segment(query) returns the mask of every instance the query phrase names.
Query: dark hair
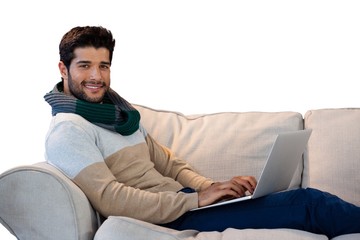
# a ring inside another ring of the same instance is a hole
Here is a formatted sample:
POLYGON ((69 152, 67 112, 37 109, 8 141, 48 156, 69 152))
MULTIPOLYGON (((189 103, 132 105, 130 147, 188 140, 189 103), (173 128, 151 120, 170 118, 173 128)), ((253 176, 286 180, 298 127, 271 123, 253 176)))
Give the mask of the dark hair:
POLYGON ((87 47, 91 46, 97 48, 104 47, 109 50, 110 63, 111 63, 114 49, 115 45, 115 40, 112 35, 111 31, 108 30, 100 26, 99 27, 93 26, 78 27, 73 28, 68 32, 64 35, 59 45, 59 49, 60 59, 68 69, 72 60, 74 57, 74 50, 79 47, 87 47))

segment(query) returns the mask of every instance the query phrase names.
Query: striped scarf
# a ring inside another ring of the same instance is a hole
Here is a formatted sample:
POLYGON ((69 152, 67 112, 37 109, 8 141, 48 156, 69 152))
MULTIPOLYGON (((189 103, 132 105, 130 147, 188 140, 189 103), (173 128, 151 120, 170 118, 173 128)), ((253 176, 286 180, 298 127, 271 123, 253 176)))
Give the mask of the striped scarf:
POLYGON ((72 96, 66 95, 62 92, 62 83, 60 82, 55 86, 53 90, 45 94, 44 99, 52 108, 52 115, 54 116, 58 113, 74 113, 79 115, 94 124, 112 131, 118 132, 122 135, 130 135, 139 129, 140 115, 138 111, 133 106, 111 89, 105 94, 102 104, 96 103, 92 103, 78 99, 72 96))

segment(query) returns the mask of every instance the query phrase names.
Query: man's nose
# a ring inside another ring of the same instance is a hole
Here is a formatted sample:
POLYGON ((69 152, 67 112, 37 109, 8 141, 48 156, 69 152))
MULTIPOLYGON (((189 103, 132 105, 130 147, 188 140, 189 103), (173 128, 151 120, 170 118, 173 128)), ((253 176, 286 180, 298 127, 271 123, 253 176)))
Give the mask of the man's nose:
POLYGON ((95 66, 91 68, 91 72, 90 77, 91 80, 101 80, 101 72, 99 67, 95 67, 95 66))

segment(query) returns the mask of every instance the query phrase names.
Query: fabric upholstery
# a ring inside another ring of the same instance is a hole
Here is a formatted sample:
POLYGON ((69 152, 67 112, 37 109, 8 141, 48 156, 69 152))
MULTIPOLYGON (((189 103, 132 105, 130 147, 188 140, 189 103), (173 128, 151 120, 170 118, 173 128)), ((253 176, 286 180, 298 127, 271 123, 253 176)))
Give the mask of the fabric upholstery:
MULTIPOLYGON (((301 113, 291 112, 266 113, 262 112, 229 113, 221 113, 186 116, 176 112, 155 110, 144 106, 136 105, 142 116, 142 123, 151 135, 161 143, 173 149, 178 156, 188 161, 201 173, 216 180, 224 180, 236 175, 250 175, 259 176, 277 132, 302 129, 305 120, 305 127, 313 130, 304 157, 305 164, 301 163, 297 172, 294 176, 292 186, 314 187, 334 193, 345 199, 358 205, 360 200, 359 175, 360 166, 360 109, 324 109, 307 111, 303 120, 301 113)), ((0 222, 20 240, 28 239, 105 240, 130 240, 145 239, 149 240, 174 239, 194 240, 275 239, 280 240, 297 239, 307 240, 328 239, 324 236, 296 230, 284 229, 250 229, 238 230, 230 228, 222 232, 176 231, 133 219, 122 217, 109 217, 98 229, 99 219, 83 193, 79 188, 54 167, 43 162, 33 165, 16 167, 0 175, 0 222)), ((351 234, 337 237, 332 240, 351 240, 360 239, 360 234, 351 234)))
POLYGON ((31 166, 17 167, 4 173, 0 177, 0 222, 20 240, 32 239, 41 240, 68 240, 72 239, 83 240, 91 239, 94 235, 98 225, 95 213, 82 191, 68 179, 53 167, 45 163, 40 163, 31 166))
POLYGON ((331 240, 359 240, 360 238, 360 234, 345 234, 347 235, 342 235, 334 238, 331 240))
POLYGON ((249 229, 239 230, 230 228, 222 232, 200 232, 192 230, 178 231, 158 226, 126 217, 109 217, 98 230, 95 236, 94 240, 141 240, 145 239, 150 240, 235 240, 254 240, 275 239, 308 240, 325 240, 328 238, 323 235, 319 235, 297 230, 285 229, 275 229, 271 230, 267 229, 249 229))
MULTIPOLYGON (((252 175, 258 178, 262 170, 277 133, 280 132, 303 129, 303 119, 301 113, 289 112, 282 112, 270 113, 258 112, 236 113, 227 112, 221 113, 186 116, 176 112, 156 110, 139 105, 135 107, 141 112, 141 122, 150 134, 161 143, 167 146, 173 150, 177 156, 186 160, 199 172, 206 177, 210 177, 216 181, 227 180, 234 176, 241 175, 252 175)), ((294 176, 292 187, 299 187, 301 183, 302 162, 294 176)))
POLYGON ((312 134, 309 140, 308 149, 305 155, 305 160, 303 182, 302 187, 311 187, 321 189, 332 193, 348 201, 360 206, 360 126, 360 109, 322 109, 309 111, 305 115, 305 128, 313 129, 312 134))

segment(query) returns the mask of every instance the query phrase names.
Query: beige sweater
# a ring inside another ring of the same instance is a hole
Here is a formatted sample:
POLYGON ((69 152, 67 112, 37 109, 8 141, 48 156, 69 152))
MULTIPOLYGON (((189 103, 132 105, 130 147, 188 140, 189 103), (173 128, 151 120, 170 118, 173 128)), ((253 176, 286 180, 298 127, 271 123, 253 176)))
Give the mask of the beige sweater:
POLYGON ((197 174, 189 164, 175 157, 170 150, 156 142, 142 127, 136 132, 129 136, 123 136, 119 134, 94 125, 78 115, 69 113, 61 113, 53 117, 46 140, 46 158, 48 162, 61 170, 81 188, 97 211, 104 216, 126 216, 157 224, 173 221, 189 210, 198 207, 198 197, 197 193, 186 194, 178 191, 185 187, 191 187, 197 191, 208 187, 213 181, 197 174))

